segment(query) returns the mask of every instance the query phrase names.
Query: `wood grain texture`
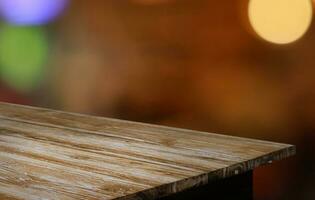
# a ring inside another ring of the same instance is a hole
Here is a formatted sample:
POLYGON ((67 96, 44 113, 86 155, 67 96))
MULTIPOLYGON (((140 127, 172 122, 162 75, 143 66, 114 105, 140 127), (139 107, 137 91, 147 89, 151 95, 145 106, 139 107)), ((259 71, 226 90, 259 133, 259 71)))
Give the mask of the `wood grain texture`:
POLYGON ((60 199, 64 200, 81 199, 102 200, 117 199, 155 199, 205 184, 249 171, 261 165, 269 163, 274 160, 279 160, 295 154, 295 147, 290 145, 188 130, 105 118, 32 107, 4 103, 0 103, 0 199, 60 199))

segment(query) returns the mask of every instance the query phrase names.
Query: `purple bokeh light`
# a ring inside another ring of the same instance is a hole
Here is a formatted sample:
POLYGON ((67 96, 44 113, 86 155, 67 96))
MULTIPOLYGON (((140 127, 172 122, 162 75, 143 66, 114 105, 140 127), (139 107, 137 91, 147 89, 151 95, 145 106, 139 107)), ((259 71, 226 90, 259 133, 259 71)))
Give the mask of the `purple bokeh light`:
POLYGON ((40 25, 49 23, 62 13, 62 12, 66 7, 69 1, 67 0, 0 0, 0 13, 4 20, 11 24, 20 25, 40 25))

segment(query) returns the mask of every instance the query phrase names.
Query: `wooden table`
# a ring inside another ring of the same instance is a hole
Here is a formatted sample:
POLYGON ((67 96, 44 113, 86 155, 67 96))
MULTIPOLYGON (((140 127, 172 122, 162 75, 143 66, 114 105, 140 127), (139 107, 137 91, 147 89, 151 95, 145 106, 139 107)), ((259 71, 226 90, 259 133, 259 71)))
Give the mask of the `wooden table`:
POLYGON ((206 196, 213 199, 252 199, 252 171, 258 166, 270 163, 275 160, 280 160, 295 154, 295 146, 251 139, 167 127, 85 115, 32 107, 15 105, 6 103, 0 103, 0 199, 69 200, 87 199, 92 200, 101 199, 105 200, 114 199, 199 199, 206 196))

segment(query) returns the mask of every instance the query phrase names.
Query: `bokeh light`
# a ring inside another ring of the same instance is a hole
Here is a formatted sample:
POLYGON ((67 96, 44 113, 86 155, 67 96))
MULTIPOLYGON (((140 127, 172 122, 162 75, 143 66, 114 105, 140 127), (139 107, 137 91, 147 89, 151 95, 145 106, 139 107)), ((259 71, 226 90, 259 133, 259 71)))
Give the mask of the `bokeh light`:
POLYGON ((293 42, 297 40, 303 36, 308 29, 311 23, 312 17, 312 0, 250 0, 248 8, 248 13, 250 22, 253 28, 258 35, 264 39, 270 42, 280 44, 285 44, 293 42))
POLYGON ((65 8, 69 0, 0 0, 0 12, 3 18, 8 22, 12 24, 21 25, 38 25, 45 24, 52 21, 59 15, 60 15, 65 8))
POLYGON ((33 89, 37 84, 40 79, 44 69, 44 65, 47 57, 48 47, 48 43, 45 37, 43 32, 40 28, 28 27, 23 27, 3 26, 0 32, 0 74, 3 81, 9 86, 21 92, 27 92, 33 89))

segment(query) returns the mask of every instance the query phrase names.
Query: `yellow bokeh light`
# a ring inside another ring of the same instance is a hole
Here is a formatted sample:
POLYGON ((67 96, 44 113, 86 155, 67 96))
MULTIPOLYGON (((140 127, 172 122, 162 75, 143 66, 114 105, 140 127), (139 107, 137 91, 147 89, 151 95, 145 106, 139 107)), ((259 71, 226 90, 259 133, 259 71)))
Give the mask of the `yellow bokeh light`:
POLYGON ((249 21, 253 28, 256 33, 262 38, 270 42, 280 44, 285 44, 293 42, 297 40, 303 36, 308 29, 311 23, 312 19, 312 9, 313 9, 311 0, 250 0, 248 8, 249 21))

